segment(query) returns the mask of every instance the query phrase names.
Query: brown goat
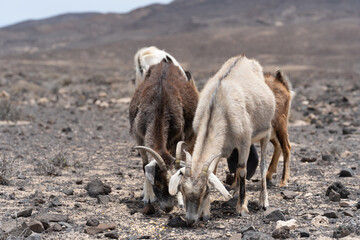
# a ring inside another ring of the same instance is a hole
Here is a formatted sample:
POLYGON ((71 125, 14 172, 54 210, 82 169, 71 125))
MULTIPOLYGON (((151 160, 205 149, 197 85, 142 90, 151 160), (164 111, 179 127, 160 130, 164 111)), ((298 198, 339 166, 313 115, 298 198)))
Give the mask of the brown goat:
POLYGON ((151 66, 147 71, 144 80, 139 85, 135 92, 130 104, 129 115, 131 133, 135 138, 139 147, 134 147, 140 151, 143 162, 143 169, 145 174, 144 191, 144 204, 151 204, 157 199, 161 208, 167 212, 171 211, 174 205, 174 197, 169 194, 168 187, 169 180, 175 170, 175 163, 176 143, 184 141, 187 143, 190 149, 192 149, 196 137, 193 130, 192 124, 198 100, 198 93, 193 81, 188 81, 178 66, 173 63, 170 57, 168 57, 159 63, 151 66), (153 157, 154 161, 148 161, 147 152, 153 157))
POLYGON ((274 117, 271 123, 272 125, 272 132, 270 140, 274 147, 274 151, 271 162, 268 169, 266 176, 267 180, 271 180, 272 176, 276 171, 279 159, 281 152, 282 152, 284 160, 284 164, 282 176, 280 186, 287 186, 288 181, 290 176, 290 153, 291 147, 288 135, 288 128, 287 130, 288 122, 289 112, 291 105, 291 101, 294 93, 291 89, 291 84, 289 80, 283 76, 283 74, 278 70, 273 77, 269 72, 264 75, 266 83, 270 88, 275 96, 276 104, 276 108, 274 117))

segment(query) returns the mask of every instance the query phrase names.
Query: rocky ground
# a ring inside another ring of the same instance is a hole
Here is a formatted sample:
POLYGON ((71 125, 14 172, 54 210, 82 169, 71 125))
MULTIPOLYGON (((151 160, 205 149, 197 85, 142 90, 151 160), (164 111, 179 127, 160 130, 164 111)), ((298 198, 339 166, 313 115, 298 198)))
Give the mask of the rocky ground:
MULTIPOLYGON (((19 239, 31 236, 27 239, 95 239, 99 238, 132 239, 242 239, 300 238, 321 239, 346 237, 352 239, 360 239, 360 169, 359 165, 360 115, 360 87, 358 75, 299 72, 290 74, 296 93, 292 107, 289 131, 292 146, 291 169, 291 179, 288 187, 278 188, 282 165, 280 161, 277 174, 269 186, 270 209, 266 211, 260 210, 258 204, 259 188, 259 172, 247 183, 250 215, 238 217, 232 202, 225 203, 217 192, 212 193, 211 219, 192 228, 181 227, 181 221, 175 222, 185 215, 183 210, 177 208, 168 214, 158 210, 152 216, 144 216, 141 212, 143 205, 141 201, 143 175, 141 167, 141 160, 131 148, 134 144, 130 136, 127 113, 132 87, 128 80, 120 80, 115 73, 85 68, 76 73, 66 72, 61 64, 49 66, 19 64, 2 60, 0 76, 0 146, 1 150, 0 163, 0 239, 19 239)), ((225 180, 227 167, 224 160, 220 165, 219 178, 225 180)), ((207 79, 200 79, 198 84, 202 85, 207 79)), ((269 159, 273 152, 270 146, 269 159)))

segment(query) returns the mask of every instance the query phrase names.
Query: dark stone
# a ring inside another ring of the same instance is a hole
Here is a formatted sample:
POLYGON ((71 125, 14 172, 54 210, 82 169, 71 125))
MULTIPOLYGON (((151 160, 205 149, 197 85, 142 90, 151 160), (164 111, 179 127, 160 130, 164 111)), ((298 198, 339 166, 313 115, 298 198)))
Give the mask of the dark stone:
POLYGON ((9 199, 14 200, 15 200, 15 193, 11 193, 10 195, 9 193, 9 199))
POLYGON ((323 174, 322 170, 315 168, 311 168, 313 169, 309 169, 307 172, 308 175, 311 176, 323 176, 323 174))
MULTIPOLYGON (((262 207, 260 203, 256 201, 248 201, 248 210, 252 212, 256 212, 260 210, 261 208, 262 210, 262 207)), ((236 203, 235 206, 234 208, 236 208, 236 203)))
POLYGON ((290 228, 288 226, 284 226, 282 227, 277 229, 272 233, 272 237, 276 239, 286 239, 290 237, 290 228))
POLYGON ((80 179, 78 180, 77 180, 74 182, 78 185, 84 184, 82 183, 84 182, 80 179))
POLYGON ((284 199, 294 199, 297 195, 298 197, 298 193, 292 192, 293 191, 284 190, 286 191, 282 191, 281 194, 282 195, 284 199))
POLYGON ((110 200, 109 196, 105 195, 98 195, 97 198, 98 203, 101 204, 107 204, 111 201, 110 200))
POLYGON ((314 157, 302 157, 301 160, 301 162, 306 162, 311 163, 316 161, 317 159, 314 157))
POLYGON ((328 218, 339 218, 340 216, 338 212, 332 211, 328 211, 323 214, 323 215, 327 217, 328 218))
POLYGON ((357 209, 360 209, 360 200, 359 200, 356 206, 357 209))
POLYGON ((173 217, 171 215, 167 224, 168 226, 176 228, 182 227, 186 227, 186 221, 184 220, 179 216, 173 217))
POLYGON ((45 221, 43 221, 41 222, 45 230, 49 228, 50 228, 50 226, 49 222, 45 221))
POLYGON ((81 208, 83 206, 79 203, 77 201, 74 205, 75 208, 81 208))
POLYGON ((356 128, 346 127, 345 126, 342 130, 343 135, 345 135, 352 134, 356 132, 356 128))
POLYGON ((93 217, 91 217, 91 218, 87 220, 86 225, 89 226, 95 226, 99 225, 99 222, 97 218, 93 217))
POLYGON ((34 220, 31 220, 28 224, 29 228, 33 231, 37 233, 42 233, 44 230, 45 232, 45 230, 41 222, 33 219, 34 220))
POLYGON ((67 188, 69 189, 65 189, 64 188, 63 193, 68 196, 70 195, 73 195, 74 194, 74 190, 71 188, 67 188))
POLYGON ((256 231, 255 227, 252 225, 251 226, 245 227, 240 230, 240 233, 244 233, 248 231, 256 231))
POLYGON ((24 210, 17 213, 16 216, 19 217, 30 217, 32 213, 33 209, 34 208, 30 208, 25 210, 24 210))
POLYGON ((119 237, 118 231, 116 230, 115 230, 105 233, 105 237, 107 237, 111 239, 118 239, 119 237))
POLYGON ((6 179, 1 176, 0 177, 0 185, 3 185, 8 186, 10 183, 10 181, 6 179))
POLYGON ((323 162, 324 161, 331 162, 335 161, 335 157, 333 155, 329 154, 323 154, 322 157, 323 162))
POLYGON ((308 232, 302 231, 301 230, 300 235, 301 238, 305 238, 310 237, 310 234, 308 232))
POLYGON ((27 236, 26 240, 42 240, 42 238, 41 234, 37 233, 33 232, 35 233, 32 233, 28 238, 27 236))
POLYGON ((334 183, 328 187, 326 194, 326 196, 329 196, 331 190, 333 190, 338 193, 339 193, 341 198, 347 198, 350 193, 345 187, 342 183, 338 182, 336 182, 334 183))
POLYGON ((354 173, 352 169, 348 168, 345 168, 341 170, 339 174, 339 177, 353 177, 354 173))
POLYGON ((275 222, 279 220, 281 220, 285 221, 286 219, 284 215, 280 210, 281 209, 269 209, 264 213, 265 219, 266 219, 270 221, 275 221, 275 222))
POLYGON ((35 219, 41 222, 45 221, 48 222, 68 222, 69 218, 68 215, 57 214, 51 213, 44 213, 46 214, 38 215, 35 219))
POLYGON ((89 195, 92 197, 96 198, 99 195, 106 195, 110 193, 111 191, 111 187, 107 185, 103 184, 103 183, 101 180, 97 179, 95 180, 94 180, 89 183, 88 184, 85 189, 87 190, 89 195))
POLYGON ((331 188, 329 195, 329 200, 333 202, 340 202, 341 196, 340 194, 336 192, 332 189, 331 188))

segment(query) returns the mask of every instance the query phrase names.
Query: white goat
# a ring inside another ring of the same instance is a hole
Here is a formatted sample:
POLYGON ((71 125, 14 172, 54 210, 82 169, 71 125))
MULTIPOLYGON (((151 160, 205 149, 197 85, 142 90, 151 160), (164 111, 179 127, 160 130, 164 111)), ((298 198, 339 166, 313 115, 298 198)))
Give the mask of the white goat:
POLYGON ((242 55, 229 59, 221 68, 207 83, 201 93, 193 124, 197 137, 192 157, 186 152, 186 167, 179 170, 171 177, 169 185, 169 193, 175 195, 179 190, 183 193, 186 211, 186 220, 188 225, 194 224, 201 217, 205 220, 209 219, 210 214, 209 183, 222 193, 227 200, 231 197, 218 178, 213 174, 220 157, 229 157, 233 150, 237 149, 239 155, 236 172, 236 178, 239 195, 236 210, 239 215, 248 213, 245 191, 246 167, 250 146, 254 142, 261 141, 261 186, 260 201, 264 208, 269 206, 266 184, 266 150, 271 131, 271 123, 275 110, 275 99, 272 92, 265 82, 262 69, 258 62, 242 55))
POLYGON ((189 80, 190 80, 188 74, 184 70, 176 59, 171 55, 163 50, 161 50, 154 46, 149 46, 151 47, 145 47, 138 50, 134 57, 135 69, 136 73, 135 80, 135 87, 137 88, 140 83, 144 80, 145 76, 146 73, 150 66, 160 63, 163 59, 170 58, 175 66, 179 67, 183 75, 189 80))

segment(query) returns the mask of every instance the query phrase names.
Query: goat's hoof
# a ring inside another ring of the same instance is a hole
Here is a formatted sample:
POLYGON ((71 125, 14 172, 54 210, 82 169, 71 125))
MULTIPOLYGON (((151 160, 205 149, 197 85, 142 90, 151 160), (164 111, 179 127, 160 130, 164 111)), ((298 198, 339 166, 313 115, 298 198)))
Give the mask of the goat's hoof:
POLYGON ((143 214, 146 215, 151 215, 155 213, 156 212, 155 209, 152 204, 146 204, 143 210, 142 211, 143 214))
POLYGON ((281 181, 279 185, 279 187, 287 187, 288 183, 287 185, 287 182, 283 181, 281 181))

